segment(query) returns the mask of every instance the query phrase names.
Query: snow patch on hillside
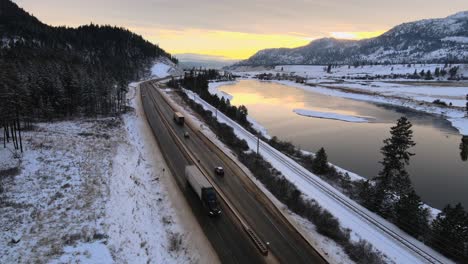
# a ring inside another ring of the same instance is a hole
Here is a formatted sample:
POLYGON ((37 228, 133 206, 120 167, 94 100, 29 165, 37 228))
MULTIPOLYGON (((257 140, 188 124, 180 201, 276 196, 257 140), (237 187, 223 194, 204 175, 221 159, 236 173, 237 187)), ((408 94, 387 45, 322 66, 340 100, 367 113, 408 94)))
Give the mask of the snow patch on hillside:
POLYGON ((448 41, 460 43, 464 43, 468 44, 468 37, 460 36, 455 36, 451 37, 446 37, 440 40, 444 41, 448 41))
POLYGON ((151 78, 163 78, 169 76, 179 76, 183 75, 183 70, 179 68, 177 64, 173 63, 172 61, 165 57, 161 57, 154 62, 150 70, 151 72, 151 78))

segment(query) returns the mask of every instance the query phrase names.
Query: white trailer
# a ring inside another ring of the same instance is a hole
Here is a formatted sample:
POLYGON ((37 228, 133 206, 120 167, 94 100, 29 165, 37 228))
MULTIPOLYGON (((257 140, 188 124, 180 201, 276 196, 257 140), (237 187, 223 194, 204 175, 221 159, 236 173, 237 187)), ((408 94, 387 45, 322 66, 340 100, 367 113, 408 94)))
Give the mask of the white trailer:
POLYGON ((202 202, 204 206, 208 209, 208 213, 213 216, 218 215, 221 213, 217 200, 216 192, 211 184, 199 169, 194 165, 189 165, 191 166, 186 166, 185 171, 185 175, 187 180, 189 184, 196 193, 202 202))

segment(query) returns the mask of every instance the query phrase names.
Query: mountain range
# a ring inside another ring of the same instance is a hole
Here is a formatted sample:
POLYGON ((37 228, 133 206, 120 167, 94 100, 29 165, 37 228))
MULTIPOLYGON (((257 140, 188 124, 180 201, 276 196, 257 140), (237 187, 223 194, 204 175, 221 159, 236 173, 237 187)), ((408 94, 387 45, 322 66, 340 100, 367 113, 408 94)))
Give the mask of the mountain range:
POLYGON ((295 64, 336 64, 375 63, 421 63, 468 62, 468 11, 463 11, 445 18, 427 19, 401 24, 391 29, 378 37, 360 40, 347 40, 331 38, 324 38, 312 41, 308 45, 296 48, 278 48, 261 50, 248 59, 238 62, 233 66, 265 66, 295 64))

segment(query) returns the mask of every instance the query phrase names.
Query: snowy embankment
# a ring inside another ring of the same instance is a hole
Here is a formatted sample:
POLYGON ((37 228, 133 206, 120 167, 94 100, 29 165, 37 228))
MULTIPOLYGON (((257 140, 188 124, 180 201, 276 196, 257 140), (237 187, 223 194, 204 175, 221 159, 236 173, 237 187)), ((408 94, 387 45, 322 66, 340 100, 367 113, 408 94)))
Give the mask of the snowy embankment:
POLYGON ((348 122, 362 123, 366 123, 370 121, 370 118, 368 117, 354 116, 335 113, 329 112, 322 112, 303 109, 293 109, 293 113, 294 112, 299 115, 310 117, 314 117, 318 118, 329 119, 338 120, 348 122))
POLYGON ((179 67, 167 58, 166 57, 162 57, 155 61, 153 65, 150 70, 151 78, 163 78, 171 75, 174 76, 181 76, 185 73, 179 67))
MULTIPOLYGON (((341 193, 315 175, 305 169, 297 163, 285 155, 265 143, 260 141, 260 154, 286 177, 290 181, 296 185, 307 198, 314 199, 324 208, 331 212, 340 222, 343 227, 352 230, 351 236, 354 241, 364 239, 371 243, 376 249, 384 253, 388 258, 397 263, 423 263, 426 261, 407 246, 416 247, 424 252, 423 255, 427 254, 440 260, 444 263, 451 263, 451 261, 442 256, 419 241, 408 235, 395 226, 379 216, 369 211, 341 193), (396 236, 406 241, 404 244, 392 236, 396 236), (355 209, 350 208, 358 208, 360 213, 356 213, 355 209), (387 230, 391 235, 382 231, 382 229, 387 230)), ((225 123, 232 127, 239 138, 246 140, 251 150, 256 152, 257 142, 256 137, 223 114, 218 112, 217 118, 219 122, 225 123)), ((205 109, 215 112, 214 108, 192 92, 186 91, 190 97, 195 96, 197 102, 201 103, 205 109)))
POLYGON ((327 86, 363 91, 375 93, 382 95, 389 96, 404 97, 410 99, 431 103, 435 100, 438 99, 454 106, 465 107, 466 103, 466 96, 468 93, 468 83, 466 87, 462 86, 439 86, 435 84, 433 85, 409 83, 398 83, 377 81, 344 81, 346 82, 331 84, 327 84, 327 86))

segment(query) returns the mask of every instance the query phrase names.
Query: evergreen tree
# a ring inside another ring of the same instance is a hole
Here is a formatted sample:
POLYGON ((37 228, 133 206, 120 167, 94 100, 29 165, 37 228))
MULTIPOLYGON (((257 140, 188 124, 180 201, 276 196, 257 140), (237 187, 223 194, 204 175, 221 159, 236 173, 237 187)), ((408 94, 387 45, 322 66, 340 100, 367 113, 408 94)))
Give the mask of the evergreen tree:
POLYGON ((440 71, 439 67, 436 67, 435 72, 434 73, 435 77, 439 77, 440 75, 440 71))
POLYGON ((360 202, 363 206, 373 211, 375 211, 379 208, 376 207, 375 199, 375 188, 374 188, 369 180, 362 180, 358 182, 357 187, 357 195, 360 202))
POLYGON ((450 76, 451 79, 452 77, 452 79, 456 77, 459 67, 457 66, 450 68, 449 72, 450 76))
POLYGON ((460 146, 459 145, 460 152, 460 156, 463 162, 468 160, 468 136, 462 136, 460 146))
POLYGON ((425 75, 425 79, 427 80, 431 80, 432 79, 432 75, 430 70, 428 70, 425 75))
POLYGON ((417 238, 422 238, 426 233, 429 229, 428 218, 429 213, 427 209, 423 207, 421 200, 413 189, 406 194, 401 197, 395 205, 395 219, 394 221, 397 226, 411 235, 417 238))
POLYGON ((411 191, 411 183, 408 172, 406 171, 405 166, 409 164, 410 157, 415 155, 408 150, 416 144, 412 139, 414 133, 411 129, 412 125, 406 117, 401 117, 397 122, 396 126, 392 127, 390 132, 391 137, 384 140, 384 146, 380 149, 384 159, 380 162, 383 166, 383 168, 375 179, 376 183, 376 196, 378 203, 383 207, 391 206, 391 204, 394 199, 394 193, 397 197, 401 197, 411 191))
POLYGON ((321 175, 326 174, 329 170, 328 160, 327 155, 323 147, 316 153, 316 155, 313 164, 312 170, 313 168, 314 173, 321 174, 321 175))
POLYGON ((453 257, 458 260, 464 261, 468 261, 468 255, 466 251, 466 243, 468 243, 468 216, 460 202, 454 207, 447 205, 432 223, 432 235, 430 243, 436 249, 445 254, 453 257))
POLYGON ((466 98, 467 102, 466 103, 466 117, 468 117, 468 95, 467 93, 466 98))

